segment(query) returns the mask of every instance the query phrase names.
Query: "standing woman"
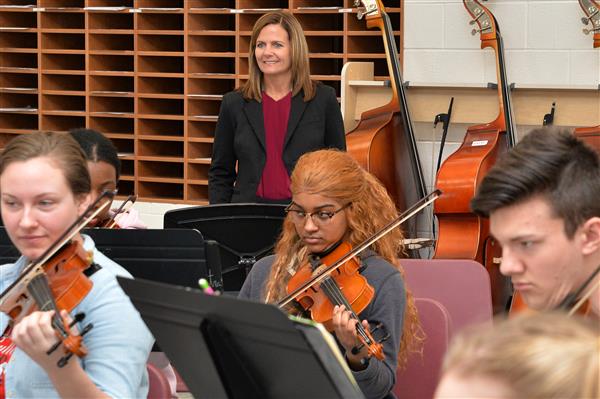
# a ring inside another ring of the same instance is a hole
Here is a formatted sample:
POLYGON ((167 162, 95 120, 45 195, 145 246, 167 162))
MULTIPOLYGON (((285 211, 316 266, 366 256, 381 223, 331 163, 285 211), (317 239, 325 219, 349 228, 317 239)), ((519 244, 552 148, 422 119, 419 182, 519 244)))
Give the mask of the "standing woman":
POLYGON ((334 88, 310 80, 307 43, 301 26, 293 15, 285 11, 275 11, 263 15, 254 25, 249 48, 249 76, 242 88, 226 94, 223 98, 215 133, 211 166, 209 172, 209 203, 255 202, 288 203, 291 196, 289 189, 289 177, 299 157, 307 152, 323 148, 336 148, 345 150, 345 138, 342 118, 334 88))
MULTIPOLYGON (((300 267, 331 252, 343 241, 354 247, 372 236, 389 222, 397 218, 397 213, 393 202, 380 182, 365 170, 347 153, 333 150, 321 150, 302 155, 291 177, 292 202, 288 207, 281 237, 276 245, 275 255, 262 258, 252 268, 240 292, 239 298, 276 303, 286 296, 287 283, 300 267)), ((360 321, 350 317, 350 313, 342 307, 333 309, 332 323, 337 341, 358 384, 366 398, 391 398, 398 363, 403 365, 409 352, 417 342, 420 329, 413 299, 405 286, 401 267, 397 265, 396 257, 402 250, 402 232, 396 229, 375 243, 360 255, 361 266, 359 270, 376 292, 368 305, 358 316, 360 321), (356 328, 359 322, 366 328, 380 322, 391 337, 383 343, 384 361, 368 357, 364 346, 357 354, 352 349, 359 345, 356 328)))
MULTIPOLYGON (((131 276, 128 272, 98 251, 89 237, 77 234, 74 238, 92 255, 92 263, 85 273, 93 283, 92 288, 70 314, 85 313, 85 319, 76 327, 81 331, 81 324, 94 326, 82 339, 89 353, 81 359, 74 357, 62 368, 56 365, 64 353, 61 347, 49 355, 45 352, 58 341, 51 322, 54 311, 35 311, 13 325, 6 314, 0 313, 2 367, 0 371, 0 397, 33 397, 37 398, 84 397, 145 398, 149 389, 146 362, 154 340, 139 314, 118 284, 115 275, 131 276)), ((16 137, 4 149, 0 157, 1 212, 7 233, 22 256, 14 263, 0 266, 0 289, 3 293, 19 276, 30 262, 40 257, 83 212, 90 204, 90 179, 84 155, 75 140, 69 134, 33 133, 16 137)))

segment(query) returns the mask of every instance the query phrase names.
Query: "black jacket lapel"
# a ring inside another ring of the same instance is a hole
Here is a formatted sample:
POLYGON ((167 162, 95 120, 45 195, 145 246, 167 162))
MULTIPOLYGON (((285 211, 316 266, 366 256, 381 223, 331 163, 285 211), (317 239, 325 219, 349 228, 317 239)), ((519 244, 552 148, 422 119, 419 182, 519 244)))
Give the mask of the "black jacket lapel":
POLYGON ((304 100, 304 96, 301 90, 297 95, 292 98, 291 104, 291 108, 288 122, 288 126, 285 138, 284 144, 284 148, 286 147, 292 136, 306 108, 307 104, 304 100))
POLYGON ((244 108, 244 112, 252 129, 256 136, 264 151, 266 151, 265 136, 264 119, 262 109, 262 103, 253 100, 245 103, 244 108))

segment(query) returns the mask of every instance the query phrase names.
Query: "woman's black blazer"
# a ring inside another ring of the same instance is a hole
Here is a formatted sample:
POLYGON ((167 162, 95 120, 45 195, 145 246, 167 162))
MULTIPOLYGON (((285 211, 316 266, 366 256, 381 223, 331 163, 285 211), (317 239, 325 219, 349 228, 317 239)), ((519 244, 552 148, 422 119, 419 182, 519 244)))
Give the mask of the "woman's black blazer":
MULTIPOLYGON (((223 98, 216 127, 211 164, 208 176, 209 203, 256 202, 256 191, 261 178, 266 159, 264 121, 261 103, 254 100, 245 100, 237 90, 226 94, 223 98)), ((288 127, 284 142, 283 159, 289 175, 302 154, 322 148, 346 149, 343 121, 334 88, 318 83, 315 97, 308 102, 304 102, 303 91, 292 97, 288 127)))

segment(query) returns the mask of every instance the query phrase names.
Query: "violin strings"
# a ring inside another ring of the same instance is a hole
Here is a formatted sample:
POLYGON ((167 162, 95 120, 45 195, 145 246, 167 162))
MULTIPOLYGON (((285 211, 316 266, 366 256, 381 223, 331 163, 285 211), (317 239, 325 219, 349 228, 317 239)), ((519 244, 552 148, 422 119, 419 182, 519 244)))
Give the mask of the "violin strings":
POLYGON ((360 322, 356 324, 357 331, 367 345, 371 345, 371 342, 365 331, 363 326, 358 317, 345 297, 337 284, 330 275, 321 282, 321 286, 333 304, 338 305, 344 305, 348 311, 350 311, 352 317, 360 322))
POLYGON ((33 278, 28 285, 28 290, 36 302, 40 311, 45 311, 56 310, 54 317, 53 315, 52 323, 53 327, 57 330, 64 336, 68 335, 60 317, 58 310, 49 286, 48 280, 45 274, 39 274, 33 278))

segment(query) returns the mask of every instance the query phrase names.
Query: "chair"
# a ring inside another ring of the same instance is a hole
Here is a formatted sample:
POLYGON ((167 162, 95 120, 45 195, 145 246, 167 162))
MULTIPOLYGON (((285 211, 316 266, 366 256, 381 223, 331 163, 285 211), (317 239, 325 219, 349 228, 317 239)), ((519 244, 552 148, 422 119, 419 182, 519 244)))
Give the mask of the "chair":
POLYGON ((171 389, 167 378, 157 367, 150 363, 146 363, 147 368, 149 381, 149 389, 147 399, 168 399, 172 397, 171 393, 171 389))
POLYGON ((483 323, 491 323, 492 317, 492 305, 490 281, 488 273, 482 265, 472 260, 442 260, 400 259, 400 263, 404 268, 407 287, 411 290, 415 298, 426 298, 433 299, 441 303, 447 310, 450 316, 450 337, 468 325, 483 323))
POLYGON ((432 398, 439 381, 440 371, 443 357, 448 347, 450 336, 450 315, 444 306, 436 300, 425 298, 416 298, 415 302, 425 336, 422 353, 411 353, 405 370, 398 368, 396 374, 396 383, 394 387, 394 394, 400 399, 428 399, 432 398))

